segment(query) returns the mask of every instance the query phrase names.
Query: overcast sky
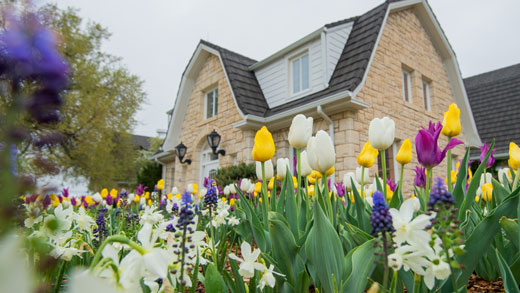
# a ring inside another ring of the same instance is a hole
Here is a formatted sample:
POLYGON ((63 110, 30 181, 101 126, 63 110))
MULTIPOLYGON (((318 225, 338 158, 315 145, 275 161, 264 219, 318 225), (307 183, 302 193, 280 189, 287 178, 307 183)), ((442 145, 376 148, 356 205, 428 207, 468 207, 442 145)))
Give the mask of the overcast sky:
MULTIPOLYGON (((55 0, 51 1, 41 0, 51 3, 57 3, 62 9, 68 6, 79 8, 79 15, 86 19, 99 23, 112 33, 111 39, 102 48, 107 52, 122 58, 122 63, 134 74, 144 80, 144 89, 148 96, 148 101, 137 114, 138 125, 133 133, 155 137, 157 129, 167 129, 166 111, 173 107, 181 76, 200 39, 204 39, 254 59, 260 60, 315 30, 327 23, 362 14, 384 1, 380 0, 289 1, 273 0, 250 1, 246 0, 222 1, 178 0, 55 0)), ((520 0, 429 0, 430 4, 456 53, 463 78, 514 64, 520 63, 520 0)))

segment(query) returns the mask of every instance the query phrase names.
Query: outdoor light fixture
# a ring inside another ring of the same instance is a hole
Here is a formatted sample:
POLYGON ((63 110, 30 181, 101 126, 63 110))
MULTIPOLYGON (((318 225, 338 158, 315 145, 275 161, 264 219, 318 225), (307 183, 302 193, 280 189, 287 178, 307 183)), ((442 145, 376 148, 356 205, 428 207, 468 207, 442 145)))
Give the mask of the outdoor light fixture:
POLYGON ((191 164, 191 159, 187 159, 183 161, 184 156, 185 156, 187 151, 187 147, 181 142, 180 144, 175 147, 177 152, 177 155, 181 164, 188 163, 186 164, 191 164))
POLYGON ((217 155, 217 159, 219 154, 224 156, 225 154, 225 150, 222 149, 217 151, 217 149, 220 143, 221 139, 221 137, 214 129, 211 133, 207 135, 207 137, 208 143, 211 148, 213 152, 213 154, 217 155))

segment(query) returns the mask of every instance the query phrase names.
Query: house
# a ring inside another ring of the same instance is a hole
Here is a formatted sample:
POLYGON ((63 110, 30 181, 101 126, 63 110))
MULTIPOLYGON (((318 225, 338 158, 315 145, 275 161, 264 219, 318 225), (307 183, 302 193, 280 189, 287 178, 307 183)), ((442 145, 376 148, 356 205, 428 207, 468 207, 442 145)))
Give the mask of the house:
MULTIPOLYGON (((520 143, 520 105, 520 64, 510 66, 470 77, 464 79, 465 87, 477 126, 478 132, 483 142, 491 143, 494 138, 496 151, 494 157, 498 160, 506 160, 509 156, 509 142, 513 142, 520 143)), ((477 150, 472 153, 472 159, 478 160, 481 152, 477 150)))
MULTIPOLYGON (((251 153, 256 131, 264 124, 272 132, 276 147, 274 162, 281 157, 293 157, 295 153, 287 141, 289 127, 293 117, 299 113, 314 117, 314 131, 322 129, 328 131, 335 145, 336 155, 336 180, 357 167, 356 157, 367 140, 369 123, 375 117, 390 116, 396 123, 395 143, 387 152, 387 170, 391 177, 398 179, 398 166, 393 159, 404 139, 409 138, 413 141, 419 128, 428 124, 430 120, 438 122, 453 101, 460 107, 463 132, 460 138, 472 147, 481 145, 455 54, 427 2, 419 0, 400 1, 387 1, 362 15, 327 24, 295 42, 262 60, 257 61, 203 40, 198 45, 183 74, 173 110, 169 112, 169 125, 162 152, 155 155, 153 159, 161 162, 167 190, 173 186, 184 189, 188 183, 200 183, 204 177, 212 174, 217 168, 243 162, 252 162, 251 153), (207 137, 214 130, 222 137, 218 149, 225 149, 225 155, 216 155, 209 146, 207 137), (181 163, 175 149, 181 143, 187 149, 183 161, 189 159, 191 164, 181 163)), ((417 162, 416 157, 405 169, 405 183, 410 187, 414 176, 413 168, 417 162)), ((453 161, 461 160, 465 150, 460 146, 453 150, 453 161)), ((436 171, 435 175, 445 175, 445 161, 436 171)), ((379 161, 370 171, 378 172, 379 161)), ((441 137, 441 144, 447 144, 447 138, 441 137)))

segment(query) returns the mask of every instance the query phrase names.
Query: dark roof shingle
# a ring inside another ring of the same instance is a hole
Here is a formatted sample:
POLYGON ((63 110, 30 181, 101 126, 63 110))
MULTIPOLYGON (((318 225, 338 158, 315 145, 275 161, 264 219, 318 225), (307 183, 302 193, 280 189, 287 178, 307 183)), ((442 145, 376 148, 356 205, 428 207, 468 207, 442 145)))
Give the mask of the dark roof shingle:
POLYGON ((497 153, 507 153, 509 148, 509 142, 513 141, 519 144, 520 140, 520 117, 520 64, 510 66, 489 72, 466 78, 464 80, 465 87, 479 134, 483 142, 491 142, 494 137, 497 153))

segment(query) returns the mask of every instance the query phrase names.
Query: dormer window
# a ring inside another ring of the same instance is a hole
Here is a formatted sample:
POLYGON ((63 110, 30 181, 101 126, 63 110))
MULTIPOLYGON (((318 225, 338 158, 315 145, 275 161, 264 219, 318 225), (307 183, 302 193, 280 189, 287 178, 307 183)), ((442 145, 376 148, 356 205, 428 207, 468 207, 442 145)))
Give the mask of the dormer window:
POLYGON ((292 78, 292 94, 294 95, 299 93, 305 90, 309 89, 309 54, 305 53, 291 60, 292 78))
POLYGON ((217 115, 218 109, 218 88, 208 91, 205 95, 205 118, 207 119, 217 115))

